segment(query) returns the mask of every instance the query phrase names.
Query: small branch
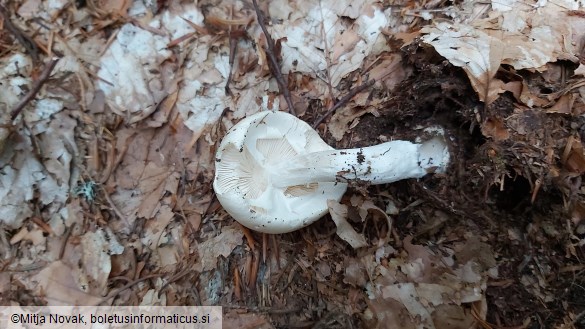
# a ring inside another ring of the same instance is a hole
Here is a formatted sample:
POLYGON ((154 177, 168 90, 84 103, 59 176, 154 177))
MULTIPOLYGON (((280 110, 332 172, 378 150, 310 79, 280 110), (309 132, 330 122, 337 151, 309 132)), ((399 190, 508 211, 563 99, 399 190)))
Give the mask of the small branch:
POLYGON ((351 90, 322 116, 317 120, 316 120, 312 126, 314 129, 320 125, 325 119, 338 109, 345 105, 352 98, 359 93, 368 88, 372 86, 375 82, 375 80, 368 80, 368 81, 356 87, 351 90))
POLYGON ((60 58, 56 57, 50 60, 46 65, 37 81, 35 81, 31 89, 13 108, 10 113, 12 121, 17 117, 27 104, 34 98, 41 88, 42 86, 50 76, 59 59, 60 58))
POLYGON ((325 20, 323 16, 323 11, 322 4, 320 1, 320 7, 321 21, 320 25, 321 27, 321 36, 324 44, 325 56, 324 56, 326 61, 327 69, 325 70, 327 77, 327 86, 329 90, 331 100, 333 101, 335 98, 333 88, 331 81, 332 81, 331 76, 331 67, 332 67, 329 48, 328 46, 327 37, 324 24, 325 20))
POLYGON ((106 296, 99 300, 97 304, 95 305, 99 306, 105 302, 110 300, 114 298, 124 291, 139 283, 150 279, 162 277, 164 275, 162 274, 151 274, 144 277, 135 280, 128 283, 122 287, 112 292, 112 291, 106 296))
POLYGON ((279 62, 276 56, 275 48, 275 44, 268 31, 266 28, 264 21, 264 16, 258 5, 257 0, 252 0, 257 17, 257 20, 266 38, 267 47, 264 49, 269 59, 269 66, 278 84, 280 92, 283 94, 288 106, 290 113, 296 116, 296 112, 294 108, 289 90, 281 72, 279 62))
POLYGON ((66 232, 64 236, 63 241, 61 245, 61 249, 60 250, 58 259, 60 260, 63 259, 64 254, 70 237, 75 227, 76 223, 74 222, 69 228, 66 232))
MULTIPOLYGON (((229 64, 230 68, 225 87, 225 91, 226 95, 233 96, 229 86, 232 80, 233 71, 236 53, 237 51, 237 39, 234 34, 232 29, 232 25, 228 25, 228 33, 230 53, 229 56, 229 64)), ((230 19, 233 19, 233 5, 230 8, 230 19)))
POLYGON ((230 31, 228 32, 229 38, 230 55, 229 56, 229 65, 230 67, 228 76, 227 81, 225 87, 225 93, 231 97, 232 93, 229 87, 230 84, 232 80, 233 70, 235 60, 235 56, 237 51, 237 39, 232 35, 231 31, 231 27, 230 26, 230 31))
POLYGON ((114 212, 120 219, 124 221, 127 226, 130 227, 130 223, 126 217, 118 208, 111 198, 110 196, 104 188, 104 195, 111 208, 114 212))
POLYGON ((39 61, 38 52, 38 48, 34 40, 27 35, 17 26, 12 23, 10 19, 10 15, 8 11, 5 7, 0 4, 0 15, 4 21, 4 25, 7 29, 26 50, 35 62, 39 61))

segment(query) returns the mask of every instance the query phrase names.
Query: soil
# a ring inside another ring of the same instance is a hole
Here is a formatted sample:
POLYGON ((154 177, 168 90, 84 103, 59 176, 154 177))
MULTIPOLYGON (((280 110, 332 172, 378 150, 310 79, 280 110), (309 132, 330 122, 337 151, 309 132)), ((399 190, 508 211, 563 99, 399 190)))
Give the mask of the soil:
MULTIPOLYGON (((585 327, 585 268, 582 264, 585 248, 575 242, 583 237, 583 229, 571 227, 571 219, 583 212, 579 205, 580 175, 561 161, 569 138, 583 135, 583 118, 541 112, 529 109, 519 110, 511 94, 505 94, 487 108, 478 98, 462 70, 445 63, 429 50, 418 49, 405 55, 404 61, 412 61, 416 69, 413 75, 392 92, 373 88, 371 97, 385 99, 375 115, 366 113, 342 140, 337 141, 328 133, 323 134, 323 139, 336 148, 358 147, 376 144, 389 138, 414 140, 418 132, 414 128, 441 125, 448 136, 453 162, 447 173, 380 186, 352 183, 347 195, 361 195, 372 200, 376 206, 386 209, 385 196, 390 195, 400 210, 391 227, 380 221, 352 222, 353 227, 371 243, 388 234, 392 234, 391 246, 399 253, 405 252, 403 240, 412 236, 412 244, 441 248, 476 235, 488 248, 473 250, 475 257, 485 257, 485 267, 498 267, 498 277, 490 279, 485 292, 488 310, 486 320, 493 328, 551 328, 564 324, 585 327)), ((182 269, 171 277, 174 299, 168 302, 180 305, 200 305, 205 298, 216 297, 216 305, 225 306, 227 319, 236 314, 263 314, 267 322, 258 319, 259 327, 296 328, 356 328, 373 327, 363 315, 371 304, 360 285, 347 281, 343 270, 352 266, 351 262, 372 250, 354 250, 337 236, 335 224, 327 217, 297 232, 274 236, 248 232, 262 249, 250 250, 245 243, 237 247, 228 258, 219 256, 217 269, 199 274, 190 271, 198 259, 190 256, 182 260, 182 269), (243 279, 236 269, 257 268, 257 272, 247 274, 243 279), (317 280, 325 274, 328 280, 317 280), (250 277, 256 281, 241 282, 250 277)), ((5 297, 27 304, 43 303, 24 290, 5 297)), ((310 123, 323 114, 318 103, 310 105, 303 119, 310 123)), ((220 205, 215 200, 208 208, 206 216, 222 212, 220 205)), ((194 194, 191 186, 203 177, 181 183, 181 189, 194 194)), ((201 244, 200 233, 193 232, 189 237, 191 245, 201 244)), ((119 296, 121 304, 136 302, 131 294, 119 296)), ((201 232, 209 231, 214 224, 207 222, 202 225, 201 232)), ((555 92, 563 87, 547 84, 548 91, 555 92)), ((339 111, 360 110, 349 106, 339 111)), ((230 225, 232 220, 228 218, 222 225, 230 225)), ((164 128, 156 134, 169 134, 164 128)), ((384 328, 384 324, 376 323, 377 328, 384 328)), ((537 78, 530 83, 542 83, 537 78)), ((149 272, 157 269, 146 267, 149 272)))
MULTIPOLYGON (((505 83, 522 82, 522 87, 539 94, 544 106, 526 107, 509 91, 487 106, 481 102, 463 70, 453 66, 431 49, 415 41, 403 50, 401 63, 414 71, 392 91, 376 85, 369 90, 369 98, 378 101, 375 109, 364 110, 341 140, 335 140, 326 122, 317 128, 326 142, 338 149, 373 145, 390 139, 415 140, 421 128, 437 125, 444 128, 452 160, 447 172, 377 187, 352 181, 343 203, 349 204, 354 196, 370 201, 381 210, 388 209, 391 200, 398 211, 389 222, 375 216, 363 222, 353 207, 347 216, 354 230, 365 237, 370 247, 354 249, 336 235, 336 227, 329 215, 301 230, 283 235, 265 235, 242 228, 230 218, 212 193, 214 143, 220 140, 233 113, 225 108, 223 118, 199 141, 180 121, 171 104, 156 110, 174 120, 126 125, 123 118, 110 112, 103 98, 96 97, 96 110, 82 112, 75 97, 65 112, 81 123, 76 132, 81 143, 78 164, 85 167, 83 175, 90 182, 91 162, 108 162, 109 166, 95 165, 94 175, 101 185, 97 198, 74 197, 75 208, 83 217, 83 225, 71 226, 53 260, 67 258, 65 247, 79 252, 80 237, 106 227, 114 230, 128 247, 124 254, 113 256, 112 272, 104 273, 108 299, 119 305, 138 305, 149 289, 166 296, 166 305, 223 305, 226 324, 247 315, 259 317, 247 322, 247 328, 385 328, 394 325, 368 317, 368 311, 396 306, 387 300, 375 306, 364 287, 373 280, 356 260, 374 255, 382 240, 398 255, 408 254, 413 245, 424 246, 440 255, 443 250, 467 243, 471 247, 456 254, 462 262, 473 257, 484 272, 497 267, 497 273, 489 277, 485 291, 488 318, 475 324, 484 328, 585 328, 585 239, 585 205, 582 176, 585 172, 585 156, 580 141, 585 139, 585 116, 548 110, 567 90, 567 80, 576 64, 562 61, 550 64, 546 75, 538 72, 518 72, 503 64, 495 76, 505 83), (159 189, 164 179, 144 183, 156 186, 158 208, 169 210, 168 225, 156 227, 159 218, 139 216, 128 231, 115 231, 125 218, 115 206, 133 202, 134 193, 121 194, 127 200, 108 200, 110 193, 136 190, 147 168, 160 176, 173 174, 176 192, 159 189), (217 256, 217 268, 207 271, 193 270, 202 263, 197 247, 221 232, 223 227, 245 232, 228 256, 217 256), (183 258, 165 268, 155 258, 160 256, 142 244, 141 239, 179 227, 175 232, 183 258), (134 177, 130 172, 141 161, 145 164, 134 177), (148 277, 165 278, 163 286, 148 277)), ((26 272, 40 270, 48 264, 31 269, 15 265, 14 274, 1 286, 0 303, 45 304, 44 295, 36 295, 26 272)), ((31 243, 11 242, 18 229, 0 231, 0 243, 7 250, 0 270, 10 269, 11 263, 31 253, 31 243)), ((323 99, 303 99, 307 108, 301 119, 311 123, 324 114, 328 106, 323 99)), ((349 102, 337 112, 359 113, 368 106, 349 102)), ((71 74, 61 88, 78 93, 78 77, 71 74)), ((358 71, 340 83, 338 90, 351 90, 358 71)), ((35 209, 41 219, 50 209, 35 209)), ((2 36, 1 44, 12 45, 14 41, 2 36)), ((251 70, 258 58, 249 58, 251 70)), ((471 306, 464 306, 467 313, 472 313, 471 306)))
MULTIPOLYGON (((404 207, 417 199, 425 200, 418 208, 401 212, 394 225, 399 236, 414 236, 413 242, 425 245, 440 244, 456 236, 463 237, 468 231, 480 237, 492 248, 499 271, 499 278, 488 283, 487 298, 489 311, 487 321, 499 327, 518 328, 552 328, 563 322, 568 313, 581 315, 573 324, 577 326, 585 326, 585 320, 582 315, 585 310, 582 261, 585 249, 582 245, 570 247, 572 233, 567 228, 568 213, 575 201, 550 173, 554 167, 563 167, 560 160, 565 141, 575 134, 581 134, 582 118, 547 114, 540 111, 527 109, 519 112, 511 94, 505 94, 488 107, 479 101, 462 70, 441 62, 434 55, 420 50, 407 56, 418 68, 413 77, 397 88, 383 108, 379 109, 380 116, 365 115, 353 129, 351 138, 359 140, 353 147, 379 143, 379 135, 392 136, 398 139, 412 139, 413 126, 439 125, 445 128, 451 140, 451 151, 455 160, 446 176, 428 176, 420 180, 410 180, 368 189, 370 195, 379 195, 380 191, 387 190, 404 207), (482 128, 490 121, 504 122, 502 129, 508 128, 509 137, 498 141, 484 135, 482 128), (447 220, 431 230, 425 230, 425 225, 432 220, 436 211, 445 212, 447 220), (546 148, 552 149, 556 157, 546 164, 546 148), (542 182, 537 194, 533 196, 536 181, 542 182), (534 166, 538 161, 544 166, 534 166)), ((529 82, 537 85, 543 82, 536 79, 529 82)), ((553 92, 561 88, 560 84, 548 92, 553 92)))
MULTIPOLYGON (((419 180, 407 180, 384 186, 369 187, 356 184, 347 193, 369 195, 383 210, 385 205, 377 196, 386 193, 392 195, 398 207, 403 209, 394 221, 395 234, 400 237, 413 236, 413 243, 423 245, 447 245, 470 234, 477 236, 491 249, 476 252, 491 255, 499 271, 497 279, 490 279, 486 293, 488 308, 487 322, 498 328, 552 328, 567 322, 567 314, 573 314, 574 326, 585 326, 585 301, 582 259, 585 249, 571 241, 573 234, 567 227, 568 215, 574 201, 551 172, 555 168, 564 168, 560 161, 565 142, 572 134, 581 134, 582 119, 530 110, 518 111, 512 95, 505 94, 488 107, 479 101, 462 70, 441 62, 439 57, 419 51, 405 57, 413 61, 417 71, 394 92, 379 96, 388 99, 379 110, 379 116, 366 114, 344 139, 337 142, 328 134, 323 138, 337 148, 373 145, 380 142, 380 136, 414 140, 413 127, 436 125, 444 127, 451 142, 452 166, 446 175, 431 175, 419 180), (507 131, 508 137, 497 140, 484 134, 490 122, 507 131), (554 154, 552 161, 546 162, 546 149, 551 149, 554 154), (407 207, 416 201, 423 201, 416 207, 407 207), (541 184, 535 194, 534 189, 537 181, 541 184)), ((294 266, 273 277, 267 287, 257 288, 258 293, 267 289, 286 305, 289 312, 266 313, 277 327, 291 327, 289 323, 299 323, 295 328, 359 328, 367 325, 360 316, 349 317, 343 307, 364 311, 368 304, 363 293, 343 282, 343 277, 333 273, 326 285, 315 280, 314 269, 294 266), (324 312, 332 306, 336 305, 340 312, 324 312), (313 312, 299 315, 300 306, 313 312)), ((346 256, 358 256, 355 250, 340 242, 334 233, 336 228, 331 221, 324 219, 299 232, 284 235, 278 243, 280 258, 300 254, 325 260, 333 267, 346 263, 346 256)), ((367 226, 354 223, 357 231, 372 239, 382 234, 380 225, 367 226)), ((262 305, 261 294, 250 293, 250 305, 262 305)), ((308 119, 319 116, 309 110, 306 115, 308 119)), ((401 250, 401 241, 395 241, 395 249, 401 250)))

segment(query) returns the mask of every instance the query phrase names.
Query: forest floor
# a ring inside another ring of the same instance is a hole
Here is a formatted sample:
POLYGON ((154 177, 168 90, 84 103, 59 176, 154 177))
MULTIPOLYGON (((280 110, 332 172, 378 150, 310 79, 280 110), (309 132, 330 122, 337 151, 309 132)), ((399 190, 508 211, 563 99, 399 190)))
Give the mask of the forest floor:
POLYGON ((210 0, 198 1, 29 0, 0 2, 0 305, 223 305, 225 328, 585 328, 585 189, 582 179, 585 168, 585 3, 581 1, 397 1, 393 2, 334 0, 270 1, 210 0), (449 142, 450 162, 448 172, 377 186, 351 181, 334 223, 330 215, 299 231, 277 235, 260 234, 240 226, 223 209, 213 192, 215 151, 226 131, 242 118, 262 110, 290 110, 289 103, 298 117, 313 125, 327 143, 337 149, 374 145, 393 139, 415 141, 425 127, 441 125, 449 142), (348 235, 359 238, 359 247, 347 240, 348 235), (267 16, 259 24, 258 9, 267 16))

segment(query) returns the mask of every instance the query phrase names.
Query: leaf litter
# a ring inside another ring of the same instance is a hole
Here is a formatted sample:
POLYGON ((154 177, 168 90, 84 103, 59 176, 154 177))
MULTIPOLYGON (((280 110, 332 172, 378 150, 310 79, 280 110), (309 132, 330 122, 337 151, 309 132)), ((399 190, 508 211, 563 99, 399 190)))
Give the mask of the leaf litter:
POLYGON ((335 148, 366 146, 393 139, 415 140, 424 127, 441 124, 450 136, 455 163, 449 173, 375 188, 354 181, 342 202, 330 202, 330 215, 304 230, 280 236, 265 236, 240 227, 222 210, 211 189, 215 146, 237 120, 261 110, 287 110, 269 65, 266 41, 251 2, 211 0, 196 3, 123 1, 78 2, 31 0, 10 3, 2 24, 17 27, 0 38, 0 251, 0 297, 8 302, 20 304, 223 305, 227 327, 280 327, 294 323, 311 328, 409 328, 578 327, 585 321, 582 294, 585 203, 581 176, 585 171, 582 115, 584 111, 583 54, 584 3, 577 1, 511 1, 444 3, 438 1, 383 4, 372 1, 273 1, 259 4, 268 19, 264 22, 276 43, 276 56, 298 114, 311 124, 333 108, 333 115, 317 127, 320 134, 335 148), (36 95, 14 121, 7 115, 38 80, 45 63, 54 56, 61 58, 36 95), (376 83, 352 95, 352 89, 372 79, 376 83), (24 45, 30 38, 36 47, 24 45))

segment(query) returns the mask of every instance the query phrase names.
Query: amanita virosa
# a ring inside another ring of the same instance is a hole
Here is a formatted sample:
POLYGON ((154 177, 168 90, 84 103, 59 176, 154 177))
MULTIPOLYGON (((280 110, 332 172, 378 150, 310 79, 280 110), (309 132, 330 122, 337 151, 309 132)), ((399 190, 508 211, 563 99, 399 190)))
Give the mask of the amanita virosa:
POLYGON ((220 202, 226 211, 237 221, 248 228, 265 233, 287 233, 309 225, 328 212, 327 200, 340 200, 346 190, 348 180, 360 180, 375 184, 383 184, 409 178, 419 178, 429 173, 445 171, 449 160, 448 148, 442 136, 437 135, 419 144, 397 140, 363 148, 336 150, 324 142, 317 133, 305 122, 285 112, 263 111, 245 118, 230 129, 222 141, 216 153, 216 169, 213 187, 220 202))

